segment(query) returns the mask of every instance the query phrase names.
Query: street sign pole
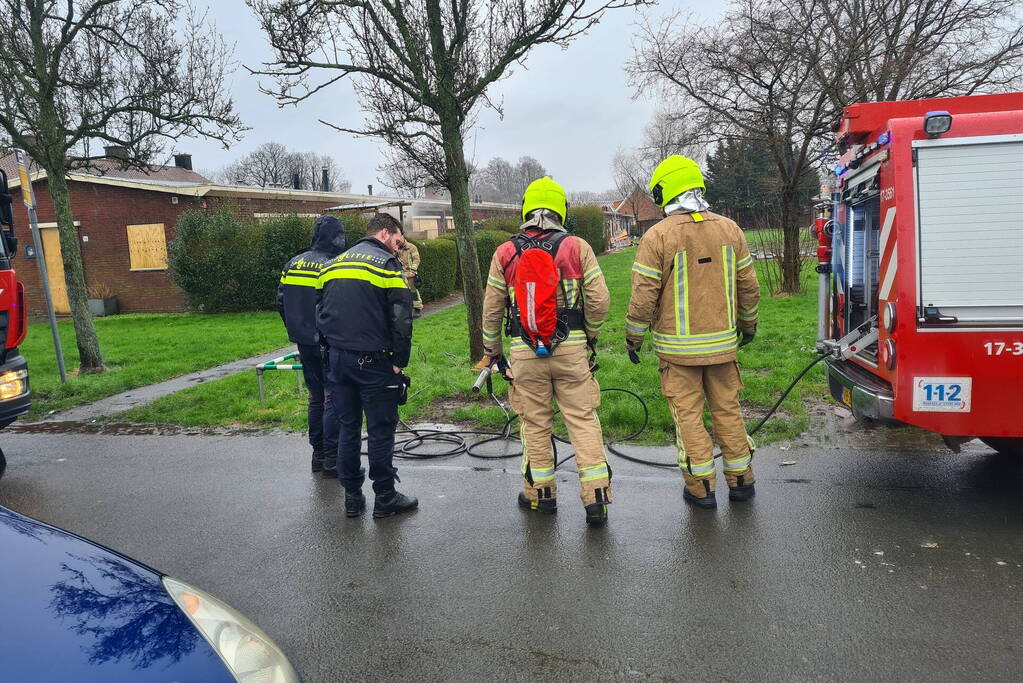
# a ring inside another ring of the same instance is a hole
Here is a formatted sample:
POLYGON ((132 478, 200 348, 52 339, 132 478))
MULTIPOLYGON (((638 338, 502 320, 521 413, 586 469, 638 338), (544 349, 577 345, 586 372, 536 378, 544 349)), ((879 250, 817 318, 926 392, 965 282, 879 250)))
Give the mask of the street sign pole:
POLYGON ((28 215, 36 253, 36 259, 40 274, 40 279, 55 349, 57 364, 61 382, 66 384, 67 378, 62 350, 62 346, 53 305, 49 281, 38 223, 34 190, 28 174, 28 157, 24 150, 16 149, 15 153, 18 166, 23 199, 28 211, 28 215))

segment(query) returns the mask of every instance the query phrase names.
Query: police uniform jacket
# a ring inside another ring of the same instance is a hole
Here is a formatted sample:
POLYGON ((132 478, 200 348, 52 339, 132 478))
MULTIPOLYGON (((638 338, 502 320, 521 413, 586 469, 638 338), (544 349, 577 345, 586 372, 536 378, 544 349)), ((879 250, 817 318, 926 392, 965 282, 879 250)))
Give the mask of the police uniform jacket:
POLYGON ((314 224, 312 241, 309 249, 293 258, 283 269, 277 294, 277 307, 286 327, 290 341, 302 345, 317 345, 316 325, 317 283, 320 272, 325 265, 345 250, 346 236, 343 226, 335 216, 325 215, 319 217, 314 224))
POLYGON ((320 292, 317 320, 318 333, 333 349, 388 354, 394 366, 405 367, 408 363, 411 349, 412 327, 412 297, 403 276, 403 269, 397 258, 377 239, 366 236, 320 271, 317 286, 320 292))

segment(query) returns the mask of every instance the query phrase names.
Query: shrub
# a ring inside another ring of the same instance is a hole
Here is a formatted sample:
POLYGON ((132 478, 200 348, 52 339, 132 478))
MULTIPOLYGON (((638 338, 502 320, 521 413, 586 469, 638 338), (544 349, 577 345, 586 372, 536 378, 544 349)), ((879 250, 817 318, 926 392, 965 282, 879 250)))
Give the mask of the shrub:
POLYGON ((351 247, 358 241, 366 236, 366 230, 369 219, 361 215, 348 213, 343 214, 335 214, 345 228, 346 234, 347 246, 351 247))
POLYGON ((451 294, 457 287, 456 273, 457 269, 457 251, 455 243, 451 240, 443 239, 436 239, 423 241, 412 240, 419 249, 421 261, 418 273, 422 278, 422 286, 419 291, 424 302, 440 299, 451 294))
POLYGON ((172 279, 185 293, 189 306, 196 310, 207 312, 222 312, 246 310, 252 307, 253 290, 252 263, 259 260, 262 243, 260 226, 242 223, 228 207, 212 211, 188 211, 181 215, 176 226, 174 240, 169 243, 169 268, 172 279))
POLYGON ((498 231, 510 234, 516 234, 520 230, 521 221, 514 217, 500 216, 485 219, 479 223, 479 230, 487 230, 498 231))
POLYGON ((262 233, 259 243, 260 248, 258 258, 252 265, 251 281, 250 285, 253 289, 253 304, 257 309, 273 308, 281 271, 286 263, 298 254, 308 250, 311 243, 314 219, 295 216, 284 216, 261 225, 262 233))
POLYGON ((485 282, 489 271, 491 258, 499 245, 508 240, 509 234, 505 232, 492 230, 481 230, 475 234, 477 254, 481 276, 485 282))
POLYGON ((604 217, 603 211, 599 207, 585 206, 570 209, 566 221, 566 226, 572 233, 586 241, 598 255, 606 250, 607 242, 604 217))

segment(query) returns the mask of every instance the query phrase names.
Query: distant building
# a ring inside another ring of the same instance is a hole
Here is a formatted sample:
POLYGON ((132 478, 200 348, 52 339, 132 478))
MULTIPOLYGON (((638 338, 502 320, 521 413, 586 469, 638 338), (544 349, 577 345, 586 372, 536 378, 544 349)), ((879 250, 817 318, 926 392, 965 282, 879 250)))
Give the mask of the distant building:
POLYGON ((651 227, 663 218, 663 212, 653 201, 648 193, 638 186, 627 198, 619 202, 619 209, 633 216, 635 220, 635 229, 638 235, 642 235, 651 227))

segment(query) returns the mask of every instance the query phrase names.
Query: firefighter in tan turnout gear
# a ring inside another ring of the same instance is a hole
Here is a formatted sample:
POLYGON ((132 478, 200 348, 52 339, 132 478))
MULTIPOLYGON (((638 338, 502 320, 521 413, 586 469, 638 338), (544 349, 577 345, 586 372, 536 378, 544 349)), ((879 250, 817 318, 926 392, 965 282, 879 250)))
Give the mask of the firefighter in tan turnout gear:
POLYGON ((600 525, 607 521, 607 504, 611 502, 610 477, 597 410, 600 402, 600 388, 590 369, 588 346, 594 346, 609 307, 609 293, 595 254, 587 242, 566 232, 564 225, 568 206, 563 188, 547 176, 531 183, 524 192, 522 212, 524 222, 519 233, 498 248, 491 261, 484 300, 483 337, 490 364, 502 360, 502 325, 510 338, 510 401, 521 422, 524 488, 517 498, 521 507, 549 515, 556 512, 557 483, 551 437, 554 412, 552 401, 556 399, 574 447, 587 523, 600 525), (553 341, 531 331, 534 323, 539 331, 545 316, 557 321, 553 341), (550 274, 525 283, 528 273, 541 273, 545 264, 550 274))
POLYGON ((631 296, 626 319, 627 350, 635 363, 646 332, 652 331, 653 347, 658 356, 662 388, 676 425, 678 460, 685 482, 684 498, 702 508, 716 508, 713 442, 703 423, 704 400, 708 402, 714 429, 714 440, 721 447, 724 473, 731 500, 746 501, 755 494, 751 462, 754 445, 745 429, 738 398, 742 383, 737 362, 737 347, 750 342, 756 333, 759 287, 753 263, 743 232, 732 220, 708 211, 702 174, 694 160, 675 155, 664 160, 654 172, 649 186, 655 199, 667 216, 642 235, 633 267, 631 296))

